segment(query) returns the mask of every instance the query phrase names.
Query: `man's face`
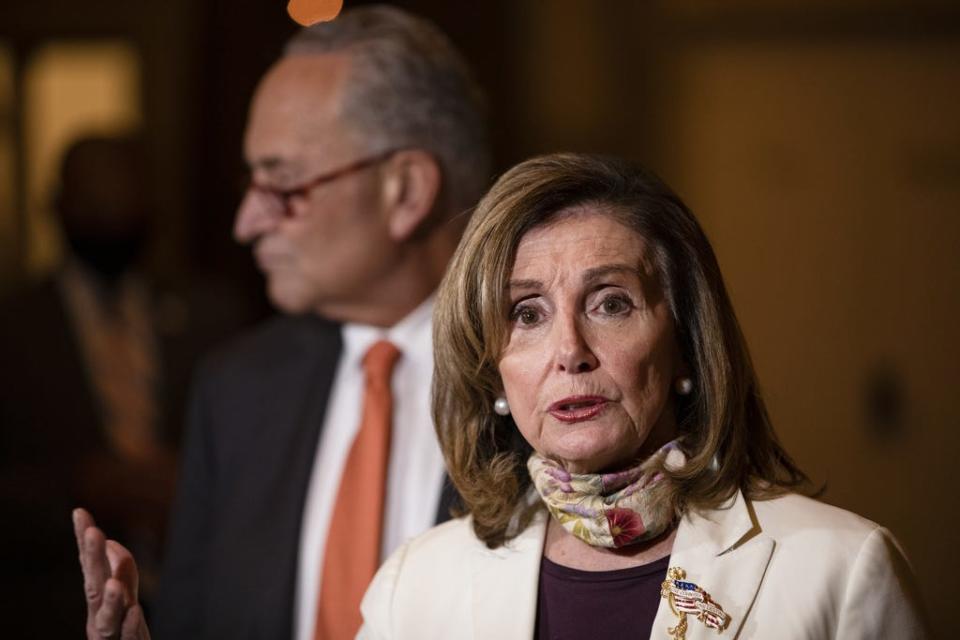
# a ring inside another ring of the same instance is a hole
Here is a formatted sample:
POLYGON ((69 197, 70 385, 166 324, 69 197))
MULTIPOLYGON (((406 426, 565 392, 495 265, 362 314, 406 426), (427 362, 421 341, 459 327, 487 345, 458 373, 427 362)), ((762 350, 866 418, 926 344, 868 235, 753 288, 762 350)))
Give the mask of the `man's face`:
POLYGON ((255 188, 249 189, 237 213, 233 235, 239 242, 252 245, 257 264, 266 277, 269 297, 275 306, 288 313, 317 313, 340 320, 350 318, 336 316, 368 294, 369 287, 388 271, 397 248, 389 237, 384 202, 381 165, 376 163, 297 193, 280 206, 280 199, 267 192, 296 189, 317 177, 342 168, 370 156, 357 133, 348 128, 341 112, 344 87, 349 80, 349 58, 339 54, 289 56, 277 62, 262 81, 253 100, 245 138, 245 155, 255 188))

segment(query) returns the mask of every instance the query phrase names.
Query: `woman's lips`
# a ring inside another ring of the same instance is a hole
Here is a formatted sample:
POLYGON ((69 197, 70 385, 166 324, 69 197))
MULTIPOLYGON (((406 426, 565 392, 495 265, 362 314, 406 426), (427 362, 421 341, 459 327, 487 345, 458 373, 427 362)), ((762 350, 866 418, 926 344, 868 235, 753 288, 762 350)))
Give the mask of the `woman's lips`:
POLYGON ((558 420, 568 423, 573 423, 592 419, 604 411, 609 401, 605 398, 600 396, 573 396, 561 400, 552 404, 548 409, 548 413, 558 420))

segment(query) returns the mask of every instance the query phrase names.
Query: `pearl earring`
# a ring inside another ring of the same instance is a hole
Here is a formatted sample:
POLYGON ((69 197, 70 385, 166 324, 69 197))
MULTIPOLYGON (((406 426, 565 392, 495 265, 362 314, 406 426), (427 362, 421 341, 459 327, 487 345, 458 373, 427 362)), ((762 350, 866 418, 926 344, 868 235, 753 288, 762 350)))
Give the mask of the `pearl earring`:
POLYGON ((715 453, 711 460, 709 467, 711 471, 715 472, 719 471, 719 463, 718 458, 715 453))
POLYGON ((493 407, 495 413, 501 416, 506 416, 510 415, 510 408, 507 400, 505 396, 500 396, 495 399, 493 407))
POLYGON ((677 380, 675 384, 676 392, 680 395, 688 395, 692 392, 693 388, 693 382, 691 378, 687 377, 682 377, 677 380))

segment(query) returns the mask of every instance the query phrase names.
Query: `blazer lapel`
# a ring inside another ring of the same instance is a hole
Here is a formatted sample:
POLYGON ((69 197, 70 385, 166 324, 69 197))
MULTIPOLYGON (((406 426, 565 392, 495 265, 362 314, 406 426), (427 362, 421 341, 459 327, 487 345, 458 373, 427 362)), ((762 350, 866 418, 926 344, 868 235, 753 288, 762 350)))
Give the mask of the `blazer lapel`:
POLYGON ((478 640, 493 638, 500 640, 529 640, 533 637, 536 617, 540 563, 546 531, 547 513, 542 509, 523 532, 504 546, 492 550, 482 546, 476 549, 471 557, 473 637, 478 640))
MULTIPOLYGON (((774 541, 762 533, 752 510, 739 490, 724 507, 716 510, 684 516, 678 528, 669 566, 682 569, 686 574, 685 580, 698 584, 732 619, 721 637, 736 638, 750 611, 775 545, 774 541)), ((677 626, 678 620, 664 597, 659 606, 650 638, 670 638, 667 629, 677 626)), ((694 616, 688 614, 686 640, 694 640, 719 637, 716 630, 709 628, 694 616)))

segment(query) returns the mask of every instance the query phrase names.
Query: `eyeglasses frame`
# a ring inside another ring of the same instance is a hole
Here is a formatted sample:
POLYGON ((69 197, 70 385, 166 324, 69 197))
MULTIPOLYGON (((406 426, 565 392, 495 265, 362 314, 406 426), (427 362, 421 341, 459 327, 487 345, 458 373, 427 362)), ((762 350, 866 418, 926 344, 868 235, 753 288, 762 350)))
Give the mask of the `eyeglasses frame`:
POLYGON ((312 190, 321 185, 333 182, 341 178, 378 164, 388 159, 403 149, 391 149, 357 160, 346 165, 320 174, 294 187, 279 189, 256 183, 251 176, 246 189, 274 197, 279 201, 283 217, 288 219, 296 217, 289 202, 294 198, 307 196, 312 190))

